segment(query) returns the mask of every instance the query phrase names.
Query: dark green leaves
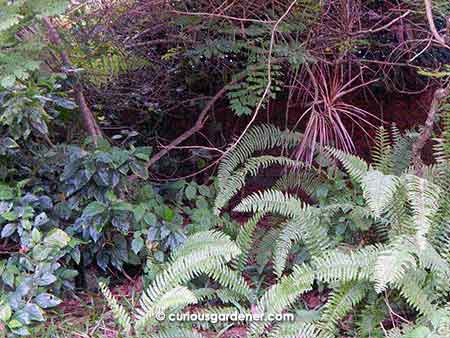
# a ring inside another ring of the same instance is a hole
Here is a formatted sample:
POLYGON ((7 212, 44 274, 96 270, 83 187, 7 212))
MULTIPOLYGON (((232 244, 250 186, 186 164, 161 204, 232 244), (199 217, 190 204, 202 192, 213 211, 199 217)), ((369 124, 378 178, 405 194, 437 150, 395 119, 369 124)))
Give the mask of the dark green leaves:
POLYGON ((98 215, 102 213, 106 210, 106 205, 102 203, 94 201, 95 202, 92 202, 84 209, 82 217, 86 218, 91 217, 98 215))
POLYGON ((6 185, 0 183, 0 201, 3 201, 12 199, 14 197, 14 193, 13 189, 12 189, 6 185))

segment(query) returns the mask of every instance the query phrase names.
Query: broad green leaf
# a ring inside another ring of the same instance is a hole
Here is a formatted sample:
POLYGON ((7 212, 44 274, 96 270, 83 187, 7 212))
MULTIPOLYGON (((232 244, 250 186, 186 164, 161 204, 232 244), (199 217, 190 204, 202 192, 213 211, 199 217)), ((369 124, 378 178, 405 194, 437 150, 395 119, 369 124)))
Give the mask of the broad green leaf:
POLYGON ((136 238, 135 237, 132 241, 131 246, 132 249, 135 254, 138 254, 144 246, 144 240, 140 237, 136 238))
POLYGON ((29 303, 30 304, 26 304, 23 310, 28 314, 31 320, 43 322, 45 319, 43 313, 43 312, 39 306, 35 304, 29 303))
POLYGON ((53 283, 57 280, 56 276, 51 273, 47 272, 48 273, 44 273, 37 281, 37 282, 39 286, 47 286, 53 283))
POLYGON ((17 225, 13 223, 7 223, 3 228, 1 232, 1 238, 5 238, 10 236, 16 231, 17 227, 17 225))
POLYGON ((140 165, 135 162, 130 162, 129 165, 131 169, 132 172, 137 176, 143 179, 147 179, 149 177, 148 170, 145 165, 140 165))
POLYGON ((148 212, 144 215, 143 219, 146 224, 150 226, 154 226, 157 222, 157 218, 156 217, 153 213, 149 212, 148 212))
POLYGON ((8 305, 10 304, 4 304, 0 305, 0 321, 5 322, 7 322, 10 318, 12 314, 11 307, 8 305))
POLYGON ((106 205, 100 202, 94 201, 95 202, 91 202, 83 211, 83 213, 82 217, 92 217, 102 213, 106 210, 106 205))
POLYGON ((45 309, 57 306, 58 305, 62 302, 60 299, 51 294, 47 293, 41 293, 34 299, 35 301, 40 307, 45 309))
POLYGON ((42 234, 41 233, 37 228, 33 228, 31 235, 32 239, 34 243, 39 243, 42 238, 42 234))
POLYGON ((145 214, 146 209, 144 205, 142 204, 140 204, 133 209, 134 216, 136 220, 136 222, 140 222, 143 218, 145 214))
POLYGON ((187 186, 185 190, 185 194, 187 199, 191 200, 195 198, 197 190, 196 187, 191 184, 187 186))
POLYGON ((17 320, 15 319, 12 320, 8 322, 8 327, 12 330, 17 329, 23 326, 23 324, 17 320))
POLYGON ((64 248, 70 241, 70 237, 65 232, 60 229, 54 229, 48 234, 44 240, 44 244, 46 244, 50 246, 56 246, 54 247, 64 248))
POLYGON ((14 196, 13 189, 3 184, 0 184, 0 200, 9 200, 13 198, 14 196))

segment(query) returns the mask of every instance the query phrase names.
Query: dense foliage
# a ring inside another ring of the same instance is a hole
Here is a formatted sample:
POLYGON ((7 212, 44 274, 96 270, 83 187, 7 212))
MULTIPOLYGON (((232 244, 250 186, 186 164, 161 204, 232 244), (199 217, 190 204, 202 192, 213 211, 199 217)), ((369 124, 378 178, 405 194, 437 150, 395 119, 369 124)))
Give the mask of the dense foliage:
MULTIPOLYGON (((450 338, 450 53, 450 7, 447 1, 260 0, 244 1, 0 0, 0 336, 82 337, 76 327, 64 328, 68 304, 82 307, 83 296, 92 299, 88 311, 102 311, 110 333, 100 334, 96 323, 87 333, 89 337, 188 337, 330 337, 450 338), (383 100, 396 95, 417 101, 418 119, 401 112, 398 120, 383 111, 383 100), (217 320, 170 321, 169 314, 211 315, 217 320), (294 320, 274 320, 270 315, 294 314, 294 320), (118 299, 118 293, 125 285, 133 291, 118 299), (236 321, 218 320, 230 315, 245 315, 236 321)), ((91 319, 78 321, 89 326, 91 319)))

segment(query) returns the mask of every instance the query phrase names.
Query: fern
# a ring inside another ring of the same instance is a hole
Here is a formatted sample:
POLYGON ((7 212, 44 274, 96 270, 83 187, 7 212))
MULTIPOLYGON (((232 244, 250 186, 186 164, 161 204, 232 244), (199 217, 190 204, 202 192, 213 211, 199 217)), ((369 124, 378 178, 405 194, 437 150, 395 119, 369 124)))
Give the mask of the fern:
POLYGON ((185 287, 177 286, 167 291, 157 299, 153 301, 149 301, 149 298, 145 297, 145 293, 140 302, 140 308, 136 310, 136 322, 135 326, 137 331, 142 332, 146 330, 144 329, 152 324, 157 320, 153 317, 159 313, 163 313, 169 309, 182 308, 188 305, 196 304, 197 300, 194 294, 190 290, 185 287))
MULTIPOLYGON (((276 314, 281 313, 295 302, 301 294, 311 289, 314 278, 314 272, 307 266, 295 267, 292 274, 286 277, 281 278, 279 282, 267 290, 257 303, 256 309, 256 313, 262 315, 266 316, 270 314, 276 314)), ((261 336, 270 323, 266 322, 255 321, 249 324, 249 336, 252 337, 262 337, 261 336)))
POLYGON ((172 327, 173 328, 166 328, 157 333, 152 334, 152 338, 205 338, 205 336, 199 333, 193 331, 192 329, 172 327))
POLYGON ((264 212, 277 214, 288 217, 300 216, 306 207, 305 203, 292 195, 275 190, 269 190, 261 192, 257 192, 243 199, 234 209, 234 211, 243 212, 264 212))
MULTIPOLYGON (((227 297, 225 293, 221 293, 222 299, 237 300, 249 299, 251 291, 241 274, 229 268, 226 263, 239 256, 241 252, 236 244, 224 234, 216 231, 206 231, 197 233, 189 237, 184 244, 172 254, 170 262, 165 267, 152 281, 143 293, 139 302, 139 307, 134 310, 135 321, 131 326, 138 335, 143 334, 157 324, 155 316, 168 310, 172 312, 181 311, 185 306, 198 303, 198 301, 214 297, 214 290, 205 289, 194 292, 182 285, 201 275, 206 275, 230 291, 227 297)), ((120 325, 130 331, 130 317, 125 311, 112 297, 106 287, 102 285, 102 290, 120 325)), ((160 334, 177 334, 182 331, 164 331, 160 334)))
POLYGON ((235 268, 241 272, 244 268, 247 262, 250 249, 254 240, 254 234, 258 223, 262 218, 264 214, 262 213, 257 213, 249 219, 243 226, 237 237, 236 241, 241 251, 241 255, 233 262, 235 268))
POLYGON ((350 282, 351 283, 346 283, 336 289, 331 293, 327 302, 323 309, 321 320, 322 321, 321 326, 328 332, 335 334, 338 321, 342 320, 355 306, 361 302, 367 293, 370 286, 368 283, 350 282))
POLYGON ((121 305, 117 301, 111 293, 107 286, 103 282, 99 282, 99 287, 108 305, 111 309, 114 317, 117 322, 126 334, 130 334, 131 330, 131 319, 126 309, 121 305))
POLYGON ((222 186, 218 195, 215 203, 217 210, 221 209, 245 184, 245 180, 248 175, 256 175, 258 171, 274 165, 286 166, 297 168, 301 166, 301 162, 289 159, 285 157, 264 155, 265 156, 255 157, 248 159, 244 166, 228 177, 226 184, 222 186))
POLYGON ((318 326, 313 323, 293 322, 295 323, 283 323, 280 325, 274 327, 268 335, 268 338, 332 338, 323 332, 318 326))
POLYGON ((346 253, 339 249, 328 251, 320 257, 313 257, 311 264, 317 279, 324 282, 334 282, 363 281, 372 281, 374 268, 379 254, 386 248, 381 245, 369 245, 354 252, 353 251, 346 253))
POLYGON ((432 224, 432 219, 437 210, 439 205, 438 200, 439 192, 439 188, 426 180, 416 176, 408 175, 405 177, 408 193, 408 198, 413 210, 413 219, 416 230, 416 237, 419 248, 423 248, 425 245, 425 237, 428 233, 432 224))
POLYGON ((363 195, 375 217, 380 217, 382 212, 391 202, 399 182, 397 177, 390 175, 385 175, 381 172, 376 170, 369 170, 360 178, 363 191, 363 195))
POLYGON ((305 193, 310 196, 324 183, 320 176, 316 172, 311 169, 299 171, 291 171, 277 180, 273 186, 274 189, 284 191, 293 190, 297 190, 299 189, 305 193))
POLYGON ((305 245, 308 249, 311 256, 319 257, 323 253, 331 247, 326 228, 321 225, 317 216, 318 210, 314 210, 313 208, 306 208, 304 211, 302 216, 298 216, 286 222, 282 227, 279 237, 275 243, 274 256, 274 267, 276 275, 280 277, 284 270, 287 257, 293 243, 303 241, 305 245))
MULTIPOLYGON (((268 80, 268 68, 266 63, 254 65, 252 64, 247 66, 247 69, 243 72, 235 75, 235 79, 243 79, 235 83, 228 86, 228 92, 227 96, 230 101, 230 107, 237 116, 251 115, 260 101, 265 90, 269 83, 268 80)), ((281 77, 280 66, 276 64, 271 64, 271 72, 272 82, 269 90, 269 95, 267 95, 263 104, 267 103, 268 99, 275 97, 275 93, 280 90, 278 78, 281 77)))
POLYGON ((340 161, 352 179, 359 183, 361 182, 362 178, 367 172, 369 168, 366 162, 360 158, 354 155, 351 155, 340 150, 332 148, 326 148, 327 153, 332 157, 334 157, 340 161))
MULTIPOLYGON (((234 175, 235 171, 249 159, 252 154, 258 151, 266 151, 273 148, 282 147, 292 148, 298 141, 300 134, 287 131, 282 131, 275 126, 263 124, 252 128, 242 137, 241 141, 237 144, 233 150, 226 155, 220 164, 218 172, 218 178, 219 188, 214 207, 215 213, 219 213, 221 209, 233 195, 242 185, 242 179, 238 176, 234 175)), ((260 163, 256 163, 258 169, 260 163)))
POLYGON ((380 171, 386 175, 392 173, 394 165, 392 156, 393 150, 391 145, 389 132, 382 126, 377 129, 375 140, 375 144, 373 148, 371 153, 372 157, 373 165, 375 169, 380 171))
POLYGON ((421 271, 410 271, 401 279, 395 283, 396 287, 399 289, 401 294, 406 300, 409 305, 421 313, 429 318, 431 318, 433 314, 437 309, 430 301, 430 295, 422 286, 425 280, 425 274, 421 271))
POLYGON ((413 256, 414 248, 414 243, 407 238, 400 237, 382 252, 380 254, 377 259, 374 272, 374 278, 376 285, 375 290, 379 293, 385 290, 389 283, 393 283, 399 280, 410 270, 415 268, 417 264, 415 257, 413 256))

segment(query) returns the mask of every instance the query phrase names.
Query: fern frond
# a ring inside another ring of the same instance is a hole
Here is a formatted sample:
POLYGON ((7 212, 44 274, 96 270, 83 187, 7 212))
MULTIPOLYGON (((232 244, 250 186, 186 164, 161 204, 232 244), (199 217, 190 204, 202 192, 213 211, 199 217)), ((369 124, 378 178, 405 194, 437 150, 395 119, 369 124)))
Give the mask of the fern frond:
POLYGON ((409 202, 413 210, 413 219, 416 232, 416 239, 420 250, 425 246, 426 237, 432 225, 432 219, 439 207, 439 195, 440 191, 439 187, 424 179, 413 175, 406 175, 405 177, 409 202))
POLYGON ((353 252, 346 253, 338 249, 327 252, 320 257, 313 257, 311 265, 317 279, 324 282, 340 282, 372 280, 373 276, 373 270, 379 254, 386 247, 382 245, 370 245, 353 252))
POLYGON ((363 195, 369 207, 372 211, 375 217, 380 217, 383 210, 385 210, 386 206, 390 204, 399 183, 399 179, 397 177, 390 175, 386 175, 379 171, 375 170, 370 170, 361 177, 361 184, 363 191, 363 195))
POLYGON ((277 325, 272 329, 268 335, 268 338, 331 338, 331 336, 323 332, 318 326, 313 323, 295 322, 288 322, 277 325))
POLYGON ((103 282, 99 282, 99 287, 109 307, 112 311, 114 318, 121 327, 126 334, 130 334, 131 330, 131 320, 129 315, 125 308, 120 304, 118 302, 112 294, 107 286, 103 282))
POLYGON ((363 300, 369 289, 370 285, 367 283, 352 282, 344 284, 337 289, 333 290, 323 308, 323 312, 321 318, 321 325, 324 329, 332 334, 336 334, 336 329, 339 322, 341 320, 358 304, 363 300))
POLYGON ((367 172, 369 168, 368 164, 363 160, 359 157, 347 153, 341 150, 327 147, 326 149, 326 153, 340 161, 352 179, 360 183, 362 178, 367 172))
POLYGON ((245 184, 245 180, 247 176, 255 176, 259 170, 263 170, 271 166, 277 165, 285 167, 294 167, 296 168, 302 166, 302 162, 290 159, 286 157, 265 155, 263 156, 249 158, 243 166, 228 177, 226 184, 221 185, 215 201, 215 207, 218 211, 225 206, 229 201, 245 184))
POLYGON ((229 237, 222 232, 212 230, 210 231, 197 232, 187 238, 185 242, 172 253, 171 258, 172 261, 176 261, 177 259, 201 252, 211 257, 214 256, 222 256, 227 261, 240 254, 241 251, 234 241, 231 241, 229 237))
POLYGON ((286 261, 290 250, 293 244, 298 242, 303 241, 311 255, 318 257, 331 247, 331 243, 328 237, 327 229, 320 224, 319 219, 316 214, 321 211, 306 207, 302 216, 296 217, 286 222, 282 227, 279 237, 275 243, 274 256, 274 268, 276 275, 280 278, 285 268, 286 261))
POLYGON ((393 169, 393 158, 392 156, 393 150, 391 145, 389 132, 382 126, 377 129, 375 139, 375 143, 371 151, 372 160, 374 168, 379 171, 386 175, 391 174, 393 169))
POLYGON ((236 242, 239 247, 241 251, 241 255, 237 259, 232 262, 232 266, 236 268, 238 271, 242 271, 246 265, 251 247, 254 240, 254 236, 255 230, 257 225, 264 215, 264 213, 257 213, 246 221, 238 235, 236 239, 236 242))
POLYGON ((234 176, 235 171, 250 158, 252 154, 258 151, 264 151, 279 147, 291 148, 297 144, 301 135, 287 130, 283 131, 273 125, 263 124, 249 129, 232 151, 228 152, 220 164, 217 176, 218 177, 219 189, 214 209, 216 214, 218 214, 230 195, 229 191, 233 191, 233 186, 242 184, 239 177, 234 176))
POLYGON ((154 302, 149 303, 149 302, 141 300, 140 304, 140 308, 136 309, 136 330, 140 332, 144 331, 146 326, 149 326, 155 319, 155 315, 159 312, 165 313, 164 312, 169 309, 180 308, 193 304, 197 304, 197 300, 193 292, 183 286, 178 286, 164 293, 159 299, 154 302))
POLYGON ((193 331, 193 329, 180 328, 176 327, 171 327, 173 328, 165 328, 160 331, 161 332, 156 333, 152 333, 152 337, 155 338, 205 338, 205 336, 197 332, 193 331))
POLYGON ((210 273, 215 269, 221 269, 224 264, 240 254, 240 251, 236 244, 230 240, 227 236, 221 233, 213 231, 206 231, 197 233, 188 238, 183 246, 176 250, 172 257, 172 261, 163 272, 157 275, 150 285, 144 292, 140 301, 141 308, 149 308, 163 296, 167 291, 192 279, 204 273, 210 273))
POLYGON ((291 171, 277 180, 273 186, 273 189, 282 191, 295 190, 299 189, 304 192, 308 195, 312 195, 323 182, 320 178, 318 174, 310 169, 309 170, 305 170, 301 171, 291 171))
POLYGON ((389 283, 393 283, 401 279, 409 270, 414 269, 417 265, 416 259, 413 254, 415 249, 414 244, 409 238, 400 237, 389 245, 384 251, 379 254, 374 269, 375 291, 379 293, 383 291, 387 288, 389 283))
POLYGON ((247 283, 241 273, 237 271, 231 270, 228 266, 224 265, 212 266, 211 265, 204 268, 204 273, 224 287, 225 287, 248 299, 249 299, 251 295, 251 291, 247 283))
POLYGON ((408 304, 420 313, 428 318, 432 318, 433 313, 437 310, 430 300, 432 299, 429 293, 425 291, 425 289, 421 287, 425 279, 423 271, 416 271, 412 270, 401 279, 394 283, 396 288, 399 289, 400 293, 406 300, 408 304))
POLYGON ((261 192, 256 192, 245 198, 234 209, 234 211, 243 212, 263 212, 277 214, 287 217, 291 217, 300 216, 305 207, 304 203, 296 197, 290 194, 275 190, 268 190, 261 192))
MULTIPOLYGON (((293 304, 301 294, 311 289, 314 279, 314 271, 306 265, 294 267, 292 274, 288 276, 281 278, 279 282, 267 290, 257 303, 256 309, 256 313, 265 316, 272 314, 277 314, 281 313, 293 304)), ((263 321, 254 321, 250 323, 249 330, 249 337, 261 337, 266 328, 271 324, 263 321)))

